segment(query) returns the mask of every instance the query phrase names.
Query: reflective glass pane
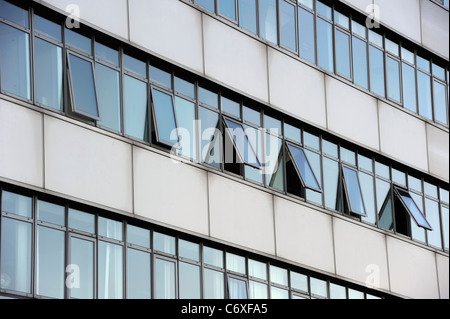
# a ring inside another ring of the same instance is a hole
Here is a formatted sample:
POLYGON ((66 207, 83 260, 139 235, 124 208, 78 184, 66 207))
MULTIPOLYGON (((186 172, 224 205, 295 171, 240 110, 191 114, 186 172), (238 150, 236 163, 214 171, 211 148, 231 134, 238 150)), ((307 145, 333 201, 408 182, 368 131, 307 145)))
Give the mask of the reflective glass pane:
POLYGON ((155 258, 155 274, 154 278, 155 282, 155 288, 154 297, 157 299, 174 299, 176 295, 175 290, 176 285, 175 278, 175 263, 171 261, 155 258))
POLYGON ((376 216, 375 199, 374 180, 373 176, 360 171, 359 174, 360 183, 367 216, 361 219, 365 221, 374 224, 376 223, 376 216))
POLYGON ((433 76, 437 77, 444 81, 445 81, 445 71, 443 67, 439 66, 434 63, 432 63, 432 70, 433 76))
POLYGON ((177 128, 178 134, 180 138, 180 144, 181 148, 179 151, 180 154, 189 158, 196 159, 197 157, 197 150, 196 143, 197 143, 195 115, 195 103, 184 99, 175 95, 175 112, 177 120, 177 128))
POLYGON ((363 199, 357 171, 349 168, 343 165, 343 172, 344 178, 347 194, 349 201, 350 209, 351 211, 360 215, 367 216, 366 213, 363 199))
POLYGON ((203 273, 204 297, 206 299, 224 299, 224 274, 221 272, 205 268, 203 273))
POLYGON ((334 20, 336 24, 341 26, 342 27, 346 29, 349 29, 350 25, 350 22, 349 17, 346 16, 335 10, 334 13, 334 20))
POLYGON ((372 159, 364 156, 360 154, 358 154, 358 167, 361 169, 363 169, 370 172, 373 172, 373 163, 372 159))
POLYGON ((219 0, 219 13, 233 20, 236 20, 236 5, 235 0, 219 0))
POLYGON ((425 59, 420 56, 417 56, 417 66, 421 69, 427 72, 430 72, 430 61, 425 59))
POLYGON ((69 54, 69 62, 70 84, 73 103, 73 111, 95 119, 99 118, 99 112, 97 102, 97 98, 95 86, 93 66, 92 62, 81 58, 72 54, 69 54))
POLYGON ((382 51, 372 46, 369 46, 369 58, 370 64, 369 62, 370 76, 370 87, 371 91, 381 96, 385 97, 384 78, 384 72, 383 53, 382 51))
POLYGON ((270 116, 266 115, 264 115, 264 127, 271 132, 272 132, 278 135, 281 135, 282 133, 281 121, 270 116))
POLYGON ((150 253, 149 253, 129 248, 127 250, 127 299, 151 299, 151 257, 150 253))
POLYGON ((367 38, 366 31, 366 27, 352 20, 351 27, 352 25, 352 31, 355 35, 356 34, 365 39, 367 38))
POLYGON ((96 58, 100 59, 106 62, 110 63, 115 66, 119 66, 119 53, 118 51, 98 42, 95 42, 95 46, 94 46, 96 58))
POLYGON ((88 299, 93 299, 94 295, 94 242, 80 239, 75 237, 70 237, 70 266, 71 264, 70 280, 66 279, 66 284, 71 283, 68 285, 70 296, 71 298, 88 299))
POLYGON ((296 51, 296 31, 295 10, 295 6, 284 0, 280 2, 280 18, 281 40, 281 45, 294 51, 296 51))
POLYGON ((252 277, 258 278, 263 280, 267 280, 267 267, 266 263, 265 263, 250 259, 248 259, 248 262, 249 276, 252 277))
POLYGON ((356 165, 356 161, 355 156, 356 156, 355 152, 347 149, 341 146, 340 149, 340 154, 341 160, 347 163, 354 165, 356 165))
POLYGON ((288 290, 279 288, 277 287, 271 286, 270 289, 271 295, 271 299, 289 299, 289 294, 288 290))
POLYGON ((325 206, 330 209, 335 210, 340 210, 340 203, 338 195, 339 183, 339 166, 338 162, 324 157, 323 160, 323 168, 324 182, 323 189, 324 187, 325 206))
POLYGON ((402 62, 402 77, 403 99, 403 103, 404 107, 414 112, 417 112, 416 89, 416 82, 415 69, 407 64, 402 62))
POLYGON ((431 229, 431 226, 418 207, 408 192, 399 188, 395 187, 394 187, 399 197, 402 201, 405 206, 418 225, 427 229, 431 229))
POLYGON ((206 247, 206 245, 203 249, 203 253, 204 263, 210 265, 215 266, 221 268, 223 268, 223 251, 214 248, 206 247))
POLYGON ((265 39, 276 44, 278 43, 277 26, 277 7, 276 0, 259 0, 259 14, 260 32, 260 36, 265 39))
POLYGON ((413 65, 415 64, 415 58, 414 53, 402 47, 401 50, 402 60, 404 60, 408 62, 413 65))
POLYGON ((154 66, 150 65, 149 68, 149 72, 150 80, 151 80, 160 84, 170 89, 172 88, 172 77, 171 73, 165 71, 154 66))
POLYGON ((353 36, 352 41, 352 51, 353 69, 354 83, 368 89, 368 73, 367 75, 368 70, 367 61, 367 43, 353 36))
POLYGON ((385 41, 385 47, 386 51, 396 56, 399 56, 399 45, 396 43, 386 38, 385 41))
MULTIPOLYGON (((421 242, 426 243, 426 237, 425 233, 426 233, 425 229, 417 225, 414 221, 413 217, 410 217, 411 235, 413 239, 421 242)), ((424 200, 423 196, 417 194, 412 192, 410 192, 410 194, 414 201, 417 205, 419 209, 419 210, 424 211, 424 200)))
POLYGON ((383 46, 383 36, 377 33, 371 29, 369 29, 368 33, 369 37, 369 41, 372 43, 377 45, 377 46, 382 48, 383 46))
POLYGON ((132 225, 128 224, 127 225, 127 242, 131 244, 136 245, 147 248, 150 248, 150 230, 132 225))
POLYGON ((218 109, 218 94, 214 92, 208 90, 201 87, 198 88, 199 102, 215 108, 218 109))
POLYGON ((199 244, 194 243, 180 239, 178 241, 179 248, 178 246, 179 252, 179 256, 183 258, 185 258, 199 262, 200 260, 200 249, 199 244))
POLYGON ((437 81, 434 81, 434 102, 435 120, 440 122, 444 124, 448 124, 447 118, 446 97, 446 86, 441 83, 437 81))
POLYGON ((314 8, 314 0, 298 0, 298 3, 303 5, 311 9, 312 11, 314 8))
POLYGON ((260 126, 261 124, 261 116, 260 112, 254 110, 248 107, 244 106, 243 107, 243 117, 244 121, 260 126))
POLYGON ((84 212, 70 208, 69 211, 68 223, 70 229, 74 229, 82 231, 93 234, 95 233, 95 215, 84 212))
POLYGON ((331 23, 327 22, 321 18, 317 18, 316 22, 317 24, 317 35, 316 39, 317 39, 318 60, 317 62, 319 66, 331 72, 334 72, 333 53, 333 36, 332 27, 331 23))
POLYGON ((179 93, 183 94, 189 97, 194 99, 195 97, 195 85, 192 83, 182 79, 178 77, 174 77, 174 83, 175 91, 179 93))
POLYGON ((256 0, 247 0, 243 1, 238 1, 239 7, 239 22, 240 26, 249 31, 255 34, 257 33, 257 27, 256 0))
POLYGON ((346 288, 343 286, 332 283, 330 283, 330 299, 345 299, 347 298, 346 293, 346 288))
POLYGON ((383 177, 387 179, 390 179, 390 173, 389 166, 386 165, 379 162, 375 161, 375 170, 376 174, 383 177))
POLYGON ((433 230, 431 231, 427 231, 428 244, 442 249, 441 232, 439 206, 438 202, 432 200, 427 198, 425 198, 426 219, 429 223, 433 230))
POLYGON ((172 145, 178 142, 178 133, 176 127, 176 123, 174 109, 173 100, 172 96, 156 89, 152 89, 153 103, 156 125, 158 141, 171 145, 172 145))
POLYGON ((148 141, 147 126, 148 121, 147 108, 147 84, 144 82, 136 79, 125 74, 124 79, 124 116, 125 132, 127 135, 144 141, 148 141))
POLYGON ((284 189, 284 181, 283 172, 284 168, 283 161, 284 163, 282 148, 283 143, 281 139, 270 134, 266 132, 265 137, 266 141, 265 154, 264 171, 266 178, 266 184, 270 187, 283 191, 284 189))
POLYGON ((432 115, 432 104, 431 85, 431 81, 430 76, 420 71, 417 72, 418 96, 419 114, 427 118, 428 119, 432 120, 433 116, 432 115))
POLYGON ((348 298, 351 299, 364 299, 364 294, 363 292, 348 288, 348 298))
POLYGON ((444 241, 444 248, 448 250, 449 248, 449 232, 450 234, 449 225, 449 208, 447 207, 441 206, 443 223, 443 229, 444 235, 443 233, 444 241))
POLYGON ((301 144, 301 130, 298 128, 293 126, 286 123, 284 123, 284 134, 285 138, 290 139, 300 144, 301 144))
POLYGON ((227 98, 223 96, 221 96, 221 106, 222 112, 224 112, 239 118, 241 117, 240 114, 240 105, 239 103, 227 98))
POLYGON ((390 183, 384 181, 377 178, 376 181, 376 186, 377 208, 378 212, 379 226, 383 228, 389 230, 393 230, 393 226, 392 203, 390 193, 390 183))
POLYGON ((64 298, 65 278, 65 232, 46 227, 38 226, 37 231, 36 278, 36 292, 38 295, 60 299, 64 298))
POLYGON ((2 218, 1 233, 1 280, 0 285, 1 289, 11 290, 26 293, 31 293, 31 281, 32 257, 31 253, 32 237, 32 224, 23 222, 8 218, 2 218))
POLYGON ((326 18, 330 20, 332 19, 332 8, 325 4, 319 1, 316 1, 316 9, 317 13, 326 18))
POLYGON ((268 297, 268 289, 267 285, 259 282, 249 280, 249 299, 267 299, 268 297))
POLYGON ((9 2, 2 0, 0 2, 0 17, 15 23, 22 26, 29 29, 29 25, 28 10, 23 9, 14 5, 9 2))
MULTIPOLYGON (((260 168, 261 164, 256 154, 255 146, 251 144, 251 143, 243 127, 240 123, 235 122, 225 118, 225 122, 227 127, 227 131, 232 137, 236 147, 239 152, 241 159, 246 163, 250 165, 255 165, 260 168)), ((255 142, 255 138, 253 138, 252 142, 255 142)))
POLYGON ((243 274, 246 274, 246 264, 245 257, 240 256, 230 253, 226 253, 226 266, 227 270, 243 274))
POLYGON ((6 191, 2 191, 2 201, 1 206, 2 212, 10 213, 13 214, 29 218, 33 217, 32 216, 32 198, 17 194, 6 191))
POLYGON ((98 299, 119 299, 123 298, 123 251, 122 246, 117 245, 101 241, 98 241, 98 299))
POLYGON ((409 175, 408 176, 408 182, 409 188, 413 189, 421 193, 422 193, 423 189, 422 187, 422 183, 421 179, 419 179, 413 176, 409 175))
POLYGON ((200 279, 200 267, 195 265, 183 262, 179 262, 179 299, 200 299, 201 280, 200 279))
POLYGON ((402 101, 401 100, 400 91, 400 73, 399 75, 400 70, 399 69, 400 65, 398 61, 389 57, 387 57, 387 77, 388 75, 387 81, 388 97, 398 102, 402 101))
POLYGON ((288 286, 288 277, 287 270, 276 266, 270 265, 270 280, 272 283, 276 283, 281 285, 288 286))
POLYGON ((38 200, 37 205, 37 216, 38 220, 58 225, 65 226, 65 207, 44 201, 38 200))
POLYGON ((212 12, 215 12, 215 0, 196 0, 195 2, 200 6, 212 12))
POLYGON ((438 193, 437 186, 428 182, 424 181, 424 193, 427 195, 431 196, 435 198, 438 198, 438 193))
POLYGON ((351 76, 350 63, 350 39, 349 35, 336 29, 336 72, 348 78, 352 77, 351 76))
POLYGON ((30 66, 29 35, 5 24, 0 22, 0 61, 1 77, 0 82, 2 90, 26 99, 31 99, 30 66))
POLYGON ((308 276, 306 275, 291 271, 290 274, 291 288, 307 292, 309 291, 308 286, 308 276))
POLYGON ((440 199, 442 202, 449 203, 449 191, 445 189, 441 188, 440 189, 440 199))
POLYGON ((201 136, 199 137, 201 141, 201 156, 202 162, 206 163, 215 167, 220 168, 222 157, 221 153, 222 149, 222 144, 221 133, 218 126, 219 124, 219 115, 215 112, 203 107, 199 107, 199 114, 200 128, 201 136))
POLYGON ((310 280, 311 289, 311 293, 315 295, 327 298, 328 297, 327 290, 327 282, 323 280, 311 277, 310 280))
POLYGON ((123 224, 122 222, 109 219, 103 217, 99 217, 98 220, 98 232, 99 236, 101 236, 121 241, 123 240, 123 224))
POLYGON ((227 296, 231 299, 248 299, 247 286, 246 281, 242 280, 232 277, 228 277, 228 288, 229 296, 227 296))
POLYGON ((120 72, 98 63, 96 63, 95 72, 96 70, 96 83, 101 119, 98 123, 99 125, 113 130, 117 132, 121 131, 120 99, 120 86, 119 82, 120 72))
MULTIPOLYGON (((322 171, 321 168, 321 157, 318 153, 305 149, 304 152, 308 160, 312 170, 315 176, 320 190, 321 188, 322 171)), ((306 200, 312 202, 313 202, 319 205, 322 205, 322 192, 310 188, 306 188, 306 200)))
POLYGON ((75 32, 70 29, 65 29, 65 36, 66 34, 65 40, 66 44, 72 47, 82 51, 87 54, 91 55, 92 51, 91 46, 91 40, 90 38, 75 32))
POLYGON ((128 71, 135 73, 140 76, 144 78, 147 78, 146 63, 142 61, 128 55, 124 54, 123 57, 123 65, 125 70, 128 71))
POLYGON ((298 24, 299 32, 298 30, 299 38, 299 46, 300 56, 305 59, 315 64, 315 45, 314 22, 314 15, 310 12, 300 7, 298 9, 298 24))
POLYGON ((320 140, 318 136, 305 131, 304 132, 303 137, 304 141, 304 145, 314 149, 318 151, 320 151, 320 140))
POLYGON ((406 187, 406 175, 405 173, 398 170, 394 168, 392 168, 392 180, 393 182, 403 186, 406 187))
POLYGON ((156 232, 155 233, 154 231, 153 236, 154 249, 168 254, 175 255, 176 255, 175 240, 176 239, 172 236, 167 235, 156 232))
POLYGON ((297 169, 303 182, 305 187, 313 189, 318 191, 322 191, 316 177, 305 154, 304 150, 289 143, 287 145, 291 156, 293 159, 297 169))
POLYGON ((35 37, 35 88, 36 102, 45 106, 47 106, 57 110, 63 110, 62 75, 63 72, 62 67, 62 48, 35 37))

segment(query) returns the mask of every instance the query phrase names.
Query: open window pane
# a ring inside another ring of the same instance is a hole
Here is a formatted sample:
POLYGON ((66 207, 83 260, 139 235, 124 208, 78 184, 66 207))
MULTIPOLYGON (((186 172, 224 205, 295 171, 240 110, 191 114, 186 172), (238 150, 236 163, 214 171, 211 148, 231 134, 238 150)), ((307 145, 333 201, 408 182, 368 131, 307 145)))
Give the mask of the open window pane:
POLYGON ((298 174, 303 183, 305 187, 321 192, 321 188, 314 173, 308 160, 303 149, 293 145, 294 144, 287 143, 288 149, 291 156, 294 161, 298 174))
POLYGON ((266 183, 268 187, 274 188, 281 191, 284 191, 284 159, 282 146, 283 144, 282 139, 276 137, 269 133, 265 133, 265 152, 264 173, 266 177, 266 183))
POLYGON ((363 199, 359 180, 357 171, 346 166, 343 166, 344 183, 347 194, 348 202, 350 207, 350 211, 357 214, 362 216, 366 216, 366 213, 363 199))
POLYGON ((180 138, 180 154, 189 158, 193 159, 197 159, 197 150, 196 143, 197 139, 196 135, 195 108, 195 103, 192 102, 180 97, 175 96, 175 109, 178 127, 178 134, 180 138))
POLYGON ((234 277, 228 277, 228 286, 229 298, 232 299, 248 299, 248 295, 247 284, 245 280, 238 279, 234 277))
POLYGON ((72 103, 73 111, 82 115, 95 119, 99 119, 100 117, 95 86, 93 63, 80 57, 76 56, 72 54, 68 54, 69 70, 70 79, 69 83, 72 96, 72 103))
POLYGON ((153 103, 157 136, 158 141, 165 144, 172 145, 178 142, 178 136, 175 117, 173 100, 172 96, 156 89, 152 89, 153 103))
POLYGON ((411 196, 409 192, 400 188, 396 187, 394 187, 395 192, 402 202, 409 213, 413 218, 417 224, 417 225, 429 230, 432 230, 432 228, 428 222, 411 196))
POLYGON ((255 151, 255 147, 251 144, 249 139, 242 125, 242 124, 233 121, 226 118, 224 118, 227 127, 227 131, 232 137, 240 157, 242 161, 249 165, 260 167, 261 164, 257 156, 255 151))

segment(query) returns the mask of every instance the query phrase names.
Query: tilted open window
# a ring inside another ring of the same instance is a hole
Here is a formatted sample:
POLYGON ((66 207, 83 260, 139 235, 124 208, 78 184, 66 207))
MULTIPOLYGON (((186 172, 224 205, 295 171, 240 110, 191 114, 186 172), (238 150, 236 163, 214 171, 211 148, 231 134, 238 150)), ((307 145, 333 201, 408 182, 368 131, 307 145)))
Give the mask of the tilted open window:
POLYGON ((394 185, 394 193, 400 200, 406 210, 411 216, 418 226, 424 228, 428 230, 433 230, 433 229, 425 217, 422 213, 420 209, 413 199, 408 191, 398 187, 394 185))
POLYGON ((175 146, 179 143, 179 138, 177 128, 177 123, 175 113, 173 96, 158 89, 152 87, 153 112, 156 136, 157 141, 170 147, 175 146))
POLYGON ((323 192, 305 153, 303 149, 290 143, 286 142, 288 152, 294 164, 295 170, 304 188, 308 188, 318 192, 323 192))
POLYGON ((350 212, 358 215, 366 217, 367 216, 366 212, 362 193, 358 174, 357 170, 344 165, 342 165, 343 178, 344 184, 345 195, 350 212))

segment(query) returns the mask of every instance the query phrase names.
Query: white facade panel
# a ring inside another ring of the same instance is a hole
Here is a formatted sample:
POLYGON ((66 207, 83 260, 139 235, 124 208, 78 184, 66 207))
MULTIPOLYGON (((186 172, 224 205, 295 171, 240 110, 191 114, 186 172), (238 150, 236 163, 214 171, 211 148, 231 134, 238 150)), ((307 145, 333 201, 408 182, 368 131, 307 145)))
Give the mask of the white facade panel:
POLYGON ((150 50, 159 55, 183 65, 198 72, 203 72, 202 34, 201 15, 198 11, 178 0, 129 0, 129 7, 130 33, 130 40, 135 43, 150 50))
POLYGON ((295 117, 315 124, 324 128, 326 127, 325 92, 324 83, 324 74, 274 49, 268 48, 268 55, 270 103, 295 117))
POLYGON ((434 299, 439 298, 439 292, 435 253, 427 249, 416 246, 404 241, 388 236, 387 239, 387 245, 389 269, 389 274, 391 291, 416 299, 434 299))
POLYGON ((374 0, 374 4, 379 12, 379 19, 381 23, 396 31, 398 33, 411 39, 417 43, 421 43, 420 14, 420 0, 374 0))
POLYGON ((449 260, 448 256, 444 256, 439 254, 436 254, 436 258, 437 268, 439 283, 439 288, 440 298, 443 299, 449 299, 449 280, 450 282, 449 275, 449 260))
POLYGON ((333 229, 335 250, 336 268, 337 275, 352 279, 370 288, 389 290, 389 275, 387 259, 385 235, 375 231, 338 218, 333 218, 333 229))
POLYGON ((329 76, 326 76, 326 93, 327 113, 328 129, 347 139, 351 140, 375 150, 379 149, 378 129, 377 100, 369 95, 357 90, 350 86, 329 76))
POLYGON ((275 244, 273 208, 273 202, 272 195, 258 190, 250 186, 245 185, 212 173, 208 173, 209 187, 210 234, 210 236, 223 240, 251 249, 274 255, 275 253, 275 244))
POLYGON ((195 232, 208 235, 208 212, 207 183, 206 172, 202 170, 183 164, 172 159, 138 147, 133 147, 134 209, 135 214, 160 222, 189 230, 195 232))
POLYGON ((230 27, 206 15, 203 15, 204 43, 205 74, 226 84, 245 94, 266 102, 268 101, 267 66, 267 60, 266 45, 265 45, 230 27))
POLYGON ((427 0, 420 0, 421 4, 421 17, 422 43, 425 47, 447 59, 449 59, 449 12, 431 1, 427 0))
POLYGON ((47 116, 44 116, 45 178, 45 187, 50 190, 58 192, 84 200, 94 202, 109 207, 128 212, 132 211, 132 173, 131 149, 130 145, 117 140, 70 123, 47 116))
POLYGON ((28 109, 1 99, 0 100, 0 176, 36 186, 43 187, 43 143, 42 114, 32 111, 28 109))
POLYGON ((277 256, 289 260, 331 273, 335 273, 333 242, 332 217, 302 205, 274 196, 275 218, 276 244, 277 256))
POLYGON ((364 13, 368 14, 372 13, 372 8, 373 0, 341 0, 341 2, 348 4, 348 5, 357 9, 364 13))
POLYGON ((394 157, 401 161, 424 171, 428 171, 427 146, 425 122, 383 102, 379 101, 380 143, 381 151, 384 153, 394 157))
POLYGON ((82 22, 84 21, 88 22, 120 37, 128 40, 128 17, 127 0, 97 0, 93 1, 89 0, 41 0, 44 2, 66 12, 69 17, 68 23, 75 23, 74 19, 77 19, 82 22))
POLYGON ((449 181, 449 133, 442 130, 434 126, 427 124, 427 137, 428 153, 429 169, 430 173, 436 175, 444 180, 449 181))

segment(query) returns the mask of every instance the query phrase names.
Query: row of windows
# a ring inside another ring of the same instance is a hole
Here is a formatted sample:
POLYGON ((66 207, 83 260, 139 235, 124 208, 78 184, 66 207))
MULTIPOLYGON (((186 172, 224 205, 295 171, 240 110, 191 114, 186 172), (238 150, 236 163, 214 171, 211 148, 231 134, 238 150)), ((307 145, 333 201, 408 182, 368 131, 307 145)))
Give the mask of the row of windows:
MULTIPOLYGON (((34 23, 31 34, 26 23, 29 12, 17 7, 9 7, 11 22, 0 22, 0 29, 6 30, 12 44, 8 48, 13 48, 6 71, 11 67, 11 76, 19 72, 24 65, 17 61, 23 53, 23 44, 33 37, 34 93, 35 103, 80 119, 89 120, 94 124, 133 139, 158 147, 168 149, 179 157, 226 172, 278 192, 297 197, 335 212, 343 213, 380 228, 395 232, 436 248, 449 250, 448 184, 434 182, 398 165, 393 166, 382 158, 321 133, 273 112, 239 95, 174 70, 152 60, 137 58, 120 48, 114 48, 69 29, 62 34, 61 26, 36 14, 32 15, 34 23), (25 29, 18 29, 20 23, 25 29)), ((10 50, 0 46, 2 54, 10 50)))
POLYGON ((337 74, 359 86, 398 104, 411 111, 429 120, 448 125, 448 91, 449 73, 445 66, 424 56, 405 43, 379 32, 376 27, 367 28, 364 21, 360 23, 350 15, 339 11, 343 11, 318 0, 300 0, 296 1, 292 0, 219 0, 195 0, 196 4, 232 21, 241 27, 262 38, 292 52, 304 59, 330 72, 337 74))
POLYGON ((368 293, 367 289, 349 286, 284 265, 271 263, 262 259, 231 251, 195 240, 185 238, 119 219, 113 219, 75 207, 68 203, 56 203, 40 197, 25 195, 7 190, 1 190, 1 219, 0 254, 1 292, 39 298, 127 299, 197 299, 201 298, 214 299, 289 299, 329 298, 334 299, 378 299, 384 296, 368 293))
POLYGON ((431 0, 439 4, 444 6, 445 8, 449 9, 449 0, 431 0))

